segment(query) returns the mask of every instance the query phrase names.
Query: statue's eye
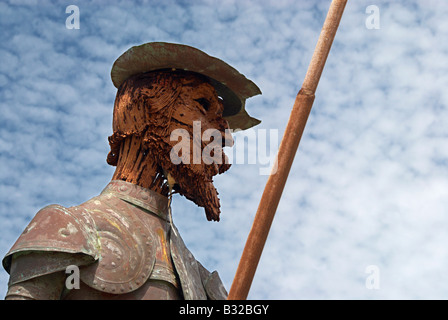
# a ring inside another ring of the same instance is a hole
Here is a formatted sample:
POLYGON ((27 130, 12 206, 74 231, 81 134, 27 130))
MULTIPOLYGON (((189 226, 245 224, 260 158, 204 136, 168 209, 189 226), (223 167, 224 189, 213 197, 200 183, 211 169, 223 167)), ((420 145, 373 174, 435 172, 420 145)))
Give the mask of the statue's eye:
POLYGON ((197 101, 201 106, 204 110, 206 112, 208 111, 210 106, 210 102, 207 99, 203 98, 198 98, 200 99, 195 99, 195 101, 197 101))

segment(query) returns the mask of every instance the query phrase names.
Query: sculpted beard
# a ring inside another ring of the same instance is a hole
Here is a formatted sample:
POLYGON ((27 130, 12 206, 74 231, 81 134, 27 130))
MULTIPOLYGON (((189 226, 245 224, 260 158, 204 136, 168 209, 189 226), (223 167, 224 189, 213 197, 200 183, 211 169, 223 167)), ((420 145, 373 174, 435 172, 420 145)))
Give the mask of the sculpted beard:
MULTIPOLYGON (((148 187, 164 195, 168 196, 167 173, 175 179, 174 191, 182 195, 204 209, 208 220, 220 221, 220 205, 217 191, 213 184, 213 177, 228 170, 230 166, 221 147, 222 162, 206 164, 200 156, 201 163, 193 163, 194 143, 200 144, 201 155, 204 148, 209 142, 193 140, 193 121, 197 120, 199 102, 207 101, 210 105, 203 108, 216 108, 219 101, 213 88, 203 76, 185 72, 152 72, 131 77, 119 88, 114 110, 114 133, 109 139, 111 150, 108 156, 108 164, 116 165, 121 143, 125 139, 134 136, 143 138, 141 148, 146 156, 140 161, 151 162, 157 166, 157 172, 148 187), (190 156, 190 163, 174 164, 169 157, 173 146, 178 142, 170 141, 171 132, 177 129, 185 129, 191 137, 190 154, 181 156, 190 156), (211 89, 215 97, 210 97, 211 89)), ((227 122, 221 118, 220 114, 208 113, 211 118, 214 128, 222 132, 227 128, 227 122)))
MULTIPOLYGON (((226 164, 226 156, 222 153, 223 160, 218 164, 204 164, 202 160, 200 164, 196 164, 192 163, 192 154, 193 146, 190 146, 190 164, 183 163, 175 164, 171 161, 170 155, 173 145, 166 136, 162 139, 151 139, 146 140, 149 150, 161 150, 154 156, 157 160, 157 162, 163 169, 165 174, 169 173, 175 179, 174 191, 184 196, 199 206, 204 208, 208 220, 219 221, 220 215, 220 204, 217 190, 213 184, 213 177, 226 171, 230 168, 230 164, 226 164)), ((205 143, 201 143, 201 151, 205 147, 205 143)), ((191 139, 192 144, 196 142, 191 139)), ((192 130, 188 130, 192 134, 192 130)))

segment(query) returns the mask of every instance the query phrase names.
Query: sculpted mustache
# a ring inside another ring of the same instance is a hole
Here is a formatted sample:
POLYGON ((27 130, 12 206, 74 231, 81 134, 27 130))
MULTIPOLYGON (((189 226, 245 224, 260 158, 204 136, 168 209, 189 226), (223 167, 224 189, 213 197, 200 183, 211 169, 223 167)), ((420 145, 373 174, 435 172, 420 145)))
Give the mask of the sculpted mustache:
POLYGON ((213 175, 220 173, 224 169, 220 166, 224 166, 226 167, 230 165, 229 159, 225 153, 222 146, 223 145, 222 141, 215 141, 213 137, 209 142, 198 138, 190 139, 187 132, 186 134, 177 136, 171 139, 171 149, 169 153, 171 162, 175 165, 204 165, 210 167, 215 167, 216 169, 213 175))

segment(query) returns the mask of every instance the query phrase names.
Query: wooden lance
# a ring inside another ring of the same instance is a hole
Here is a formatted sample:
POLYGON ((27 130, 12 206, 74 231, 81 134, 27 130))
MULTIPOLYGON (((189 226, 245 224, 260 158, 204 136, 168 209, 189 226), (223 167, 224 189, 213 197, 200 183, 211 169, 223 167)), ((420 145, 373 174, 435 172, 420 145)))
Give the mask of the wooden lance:
POLYGON ((342 16, 347 0, 333 0, 331 4, 301 88, 296 97, 289 120, 282 139, 274 166, 277 170, 269 176, 247 240, 228 296, 228 300, 242 300, 246 299, 274 217, 279 202, 291 167, 313 104, 315 92, 334 38, 342 16))

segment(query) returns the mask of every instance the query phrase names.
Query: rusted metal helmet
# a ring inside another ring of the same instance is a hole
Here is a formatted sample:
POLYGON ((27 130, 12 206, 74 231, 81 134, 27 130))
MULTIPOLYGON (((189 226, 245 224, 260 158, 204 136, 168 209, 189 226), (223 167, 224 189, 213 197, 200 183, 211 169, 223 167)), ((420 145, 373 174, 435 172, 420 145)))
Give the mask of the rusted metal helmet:
POLYGON ((181 70, 199 73, 209 78, 211 84, 214 86, 217 93, 222 99, 224 108, 223 116, 228 122, 231 129, 238 130, 244 130, 259 124, 261 121, 250 116, 245 109, 245 100, 261 93, 260 89, 254 83, 225 62, 217 58, 210 56, 202 51, 190 46, 178 44, 162 42, 152 42, 132 47, 120 56, 114 63, 111 72, 112 81, 115 87, 119 88, 122 83, 132 75, 159 70, 181 70))

